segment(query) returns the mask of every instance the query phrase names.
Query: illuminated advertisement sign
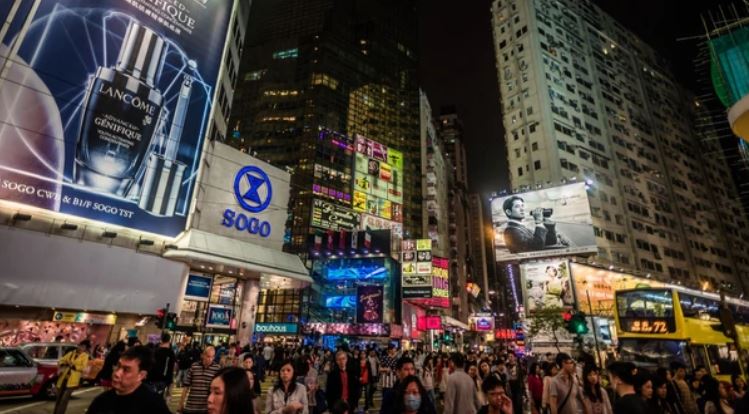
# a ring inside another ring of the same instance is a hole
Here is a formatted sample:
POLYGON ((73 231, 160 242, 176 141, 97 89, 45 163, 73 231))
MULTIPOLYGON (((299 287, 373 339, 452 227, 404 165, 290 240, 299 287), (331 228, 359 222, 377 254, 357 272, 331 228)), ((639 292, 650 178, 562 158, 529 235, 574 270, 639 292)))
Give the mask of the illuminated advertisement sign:
POLYGON ((588 314, 613 317, 614 309, 615 291, 647 287, 665 287, 663 283, 654 280, 637 277, 629 274, 573 263, 569 263, 577 294, 578 308, 588 314), (592 308, 588 304, 586 293, 590 296, 592 308))
POLYGON ((560 308, 574 304, 574 299, 570 276, 568 261, 556 259, 531 263, 522 263, 520 267, 526 310, 532 312, 546 308, 560 308))
POLYGON ((345 335, 368 336, 380 336, 389 337, 391 333, 391 324, 374 323, 370 324, 366 323, 359 324, 339 323, 327 323, 311 322, 303 325, 302 330, 305 335, 315 334, 326 335, 345 335))
POLYGON ((3 84, 0 90, 0 199, 102 222, 172 237, 185 229, 220 66, 233 2, 220 1, 78 0, 40 0, 37 8, 22 6, 6 25, 9 30, 0 44, 0 62, 11 61, 11 65, 4 65, 3 84))
POLYGON ((313 199, 311 223, 312 226, 336 231, 341 230, 353 230, 359 227, 360 220, 360 215, 352 210, 337 205, 329 202, 318 199, 313 199))
POLYGON ((423 240, 404 240, 402 243, 401 269, 402 279, 402 290, 403 298, 428 298, 432 297, 432 274, 431 251, 431 239, 423 240), (419 261, 420 256, 423 260, 427 255, 428 252, 429 261, 419 261), (423 250, 416 250, 419 246, 423 250), (428 246, 429 250, 425 250, 428 246))
POLYGON ((357 300, 356 296, 352 295, 337 295, 333 296, 329 296, 325 298, 325 307, 328 308, 342 309, 343 308, 353 308, 357 305, 357 300))
POLYGON ((358 281, 377 280, 383 280, 390 277, 390 271, 385 263, 385 259, 381 258, 373 259, 341 259, 328 261, 323 270, 323 276, 325 280, 335 281, 338 280, 354 280, 358 281))
POLYGON ((355 158, 353 207, 355 211, 370 214, 388 220, 403 222, 403 156, 401 152, 361 136, 356 135, 356 151, 355 158))
POLYGON ((205 326, 209 328, 230 328, 232 319, 232 310, 230 306, 211 304, 208 307, 205 326))
POLYGON ((296 335, 298 332, 298 324, 294 323, 264 323, 260 322, 255 324, 255 329, 254 327, 256 333, 262 333, 270 335, 275 334, 285 334, 296 335))
POLYGON ((418 330, 423 330, 421 331, 430 330, 442 330, 442 321, 440 316, 419 316, 417 322, 417 326, 418 330))
POLYGON ((383 230, 381 229, 391 230, 392 235, 396 237, 402 237, 403 233, 403 224, 391 220, 387 220, 379 217, 364 213, 360 215, 361 217, 361 223, 360 228, 364 230, 383 230))
POLYGON ((475 314, 470 316, 469 317, 468 323, 470 331, 485 332, 490 332, 494 331, 494 317, 490 314, 475 314))
POLYGON ((369 324, 374 323, 381 324, 383 321, 383 314, 384 292, 383 286, 369 285, 371 286, 358 286, 357 289, 356 310, 357 308, 356 319, 357 323, 365 323, 369 324))
POLYGON ((213 279, 212 277, 189 274, 184 299, 189 300, 206 302, 209 300, 213 279))
POLYGON ((523 259, 597 252, 597 248, 585 183, 580 182, 516 195, 496 198, 491 201, 491 211, 494 230, 494 244, 497 261, 511 261, 523 259))

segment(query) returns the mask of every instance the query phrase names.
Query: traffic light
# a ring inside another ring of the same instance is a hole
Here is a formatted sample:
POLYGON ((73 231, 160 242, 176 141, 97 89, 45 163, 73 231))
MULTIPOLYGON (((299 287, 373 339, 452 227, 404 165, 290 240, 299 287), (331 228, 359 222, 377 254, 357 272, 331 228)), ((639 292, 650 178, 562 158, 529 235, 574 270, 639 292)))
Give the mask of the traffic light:
POLYGON ((176 329, 177 321, 177 317, 176 313, 168 313, 166 316, 165 330, 173 331, 176 329))
POLYGON ((165 320, 167 313, 167 309, 165 308, 161 308, 157 309, 155 314, 156 316, 154 321, 157 327, 162 328, 164 325, 165 320))
POLYGON ((581 312, 577 312, 572 314, 566 325, 568 332, 578 335, 583 335, 589 332, 585 313, 581 312))

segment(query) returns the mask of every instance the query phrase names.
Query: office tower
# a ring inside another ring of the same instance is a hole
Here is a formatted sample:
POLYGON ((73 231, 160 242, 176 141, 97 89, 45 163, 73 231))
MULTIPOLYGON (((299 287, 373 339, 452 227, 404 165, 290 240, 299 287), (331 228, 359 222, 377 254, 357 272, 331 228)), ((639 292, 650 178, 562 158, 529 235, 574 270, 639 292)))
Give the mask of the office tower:
POLYGON ((693 125, 699 101, 676 82, 663 59, 654 50, 588 0, 496 0, 492 6, 495 50, 512 190, 517 191, 586 179, 598 248, 597 261, 674 282, 707 289, 745 290, 740 281, 747 276, 747 242, 737 242, 747 226, 724 160, 715 142, 693 125))
POLYGON ((424 200, 422 217, 423 227, 422 232, 424 237, 432 240, 432 251, 435 256, 442 257, 449 257, 448 227, 448 213, 449 209, 448 196, 449 188, 448 173, 449 165, 444 153, 443 144, 437 135, 431 106, 425 93, 420 92, 420 117, 423 199, 424 200))
POLYGON ((467 263, 469 255, 468 236, 467 169, 465 151, 463 144, 463 128, 462 123, 454 106, 447 106, 440 109, 438 133, 445 149, 445 156, 448 162, 448 180, 449 190, 448 202, 450 210, 448 216, 449 224, 450 264, 450 279, 453 302, 453 317, 465 321, 471 310, 469 306, 462 306, 468 303, 468 296, 466 292, 468 268, 467 263))
POLYGON ((489 299, 489 291, 493 288, 489 283, 488 279, 487 238, 487 233, 485 227, 483 201, 480 194, 473 193, 468 195, 468 223, 469 245, 470 268, 469 269, 470 281, 479 285, 481 289, 479 298, 481 302, 486 303, 489 299))
POLYGON ((325 189, 349 186, 353 171, 341 158, 350 155, 333 153, 320 144, 320 131, 324 128, 353 138, 358 134, 404 153, 403 196, 404 234, 409 237, 421 236, 421 184, 418 90, 416 79, 416 20, 413 1, 273 0, 256 0, 253 4, 237 94, 231 120, 232 135, 227 142, 274 164, 292 170, 292 194, 287 249, 299 252, 304 250, 307 235, 311 232, 309 225, 313 198, 321 198, 350 208, 351 200, 339 197, 340 189, 324 194, 312 191, 316 173, 329 182, 325 189))

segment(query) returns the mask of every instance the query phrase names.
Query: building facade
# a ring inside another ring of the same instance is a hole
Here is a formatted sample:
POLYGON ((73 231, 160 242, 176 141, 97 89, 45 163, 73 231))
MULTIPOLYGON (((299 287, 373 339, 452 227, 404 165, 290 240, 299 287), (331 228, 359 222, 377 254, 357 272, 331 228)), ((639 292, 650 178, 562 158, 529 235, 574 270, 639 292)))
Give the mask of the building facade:
POLYGON ((411 236, 420 235, 422 218, 419 137, 418 88, 416 80, 416 22, 413 2, 395 2, 318 0, 312 1, 293 0, 271 1, 253 1, 238 89, 231 119, 232 134, 227 143, 291 171, 293 192, 287 249, 302 253, 310 230, 311 207, 316 196, 313 189, 316 168, 324 167, 334 171, 330 180, 344 186, 353 173, 349 167, 336 168, 327 164, 340 164, 340 156, 319 149, 320 130, 324 128, 353 137, 358 134, 404 152, 403 199, 404 231, 411 236))
POLYGON ((487 256, 487 229, 484 218, 484 214, 483 201, 481 195, 476 193, 472 193, 468 195, 468 217, 470 264, 469 275, 472 282, 478 284, 481 289, 479 296, 483 304, 488 304, 489 300, 489 292, 494 288, 489 283, 489 275, 488 268, 489 260, 487 256))
POLYGON ((467 292, 468 262, 469 254, 468 239, 469 241, 468 230, 467 171, 465 148, 462 143, 463 135, 463 128, 462 123, 454 107, 445 107, 440 110, 438 129, 441 142, 444 146, 448 169, 448 183, 449 187, 448 198, 449 212, 448 217, 449 223, 448 236, 450 247, 450 283, 452 302, 452 313, 455 318, 465 322, 471 309, 463 305, 468 303, 469 296, 467 292))
POLYGON ((420 122, 421 146, 423 194, 422 232, 424 237, 432 239, 432 253, 440 257, 448 257, 449 253, 448 228, 449 224, 448 215, 449 208, 448 199, 449 188, 448 175, 449 164, 444 155, 444 145, 437 135, 431 106, 425 93, 420 92, 420 122))
POLYGON ((674 80, 661 56, 590 1, 496 0, 492 8, 495 51, 511 180, 513 192, 586 179, 598 248, 597 261, 706 289, 746 290, 740 281, 748 275, 746 221, 718 145, 694 126, 694 117, 701 104, 674 80))

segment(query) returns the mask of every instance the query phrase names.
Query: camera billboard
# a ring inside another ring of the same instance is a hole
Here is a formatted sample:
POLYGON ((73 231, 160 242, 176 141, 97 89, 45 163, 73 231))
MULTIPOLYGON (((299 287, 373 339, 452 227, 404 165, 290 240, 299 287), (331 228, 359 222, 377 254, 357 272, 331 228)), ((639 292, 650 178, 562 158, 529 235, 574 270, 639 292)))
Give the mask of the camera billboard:
POLYGON ((499 262, 564 255, 588 253, 596 253, 597 249, 585 183, 581 182, 541 190, 495 198, 491 202, 491 209, 494 232, 494 242, 496 258, 499 262))

